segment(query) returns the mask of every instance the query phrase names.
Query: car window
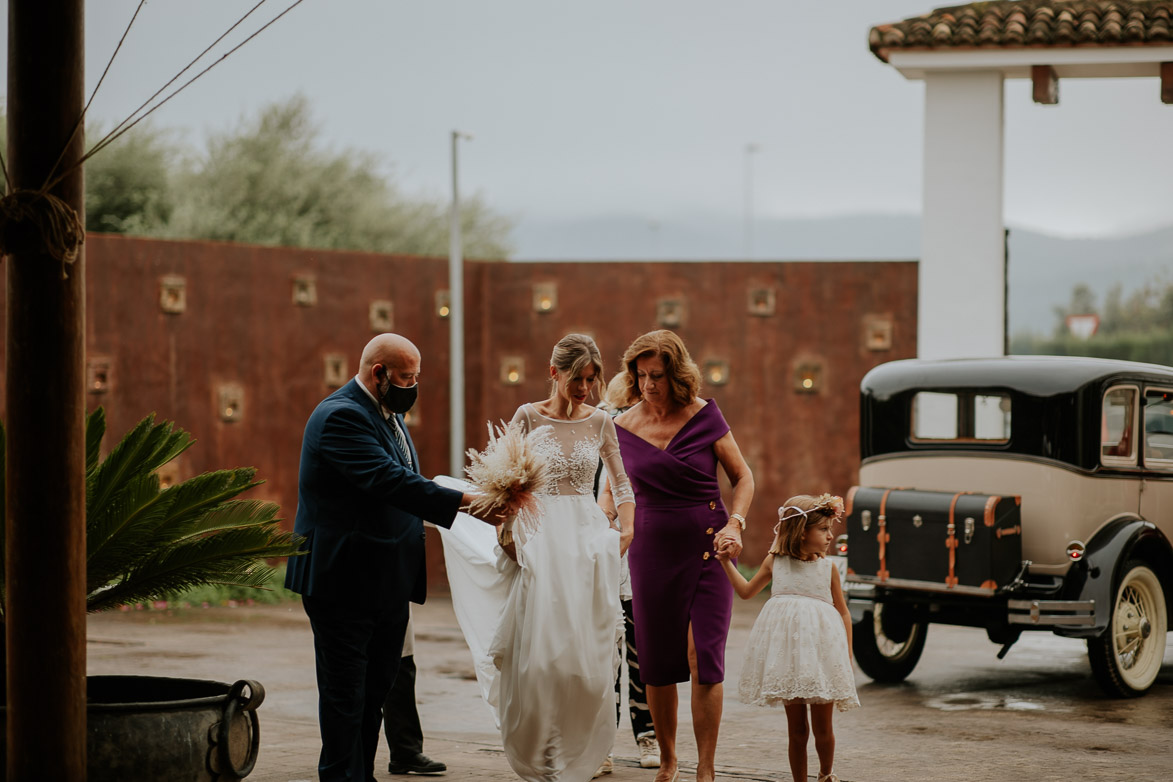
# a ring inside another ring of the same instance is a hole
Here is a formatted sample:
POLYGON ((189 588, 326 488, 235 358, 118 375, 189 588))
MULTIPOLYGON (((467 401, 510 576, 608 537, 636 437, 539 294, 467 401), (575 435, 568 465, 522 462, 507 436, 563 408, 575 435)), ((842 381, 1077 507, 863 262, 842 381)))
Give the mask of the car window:
POLYGON ((920 440, 952 440, 958 437, 957 416, 958 399, 955 394, 928 392, 918 392, 913 399, 912 412, 912 438, 920 440))
POLYGON ((912 398, 911 439, 915 442, 937 443, 949 441, 971 443, 1004 443, 1009 440, 1011 431, 1011 398, 1005 394, 972 391, 944 392, 921 391, 912 398))
POLYGON ((979 440, 1002 441, 1008 440, 1010 436, 1010 397, 1004 395, 988 394, 975 394, 973 398, 974 420, 974 437, 979 440))
POLYGON ((1107 466, 1136 465, 1136 439, 1134 435, 1138 394, 1138 388, 1118 386, 1108 389, 1105 393, 1103 400, 1101 426, 1101 462, 1107 466))
POLYGON ((1151 469, 1173 471, 1173 390, 1157 389, 1148 388, 1145 392, 1144 421, 1144 458, 1145 466, 1151 469))

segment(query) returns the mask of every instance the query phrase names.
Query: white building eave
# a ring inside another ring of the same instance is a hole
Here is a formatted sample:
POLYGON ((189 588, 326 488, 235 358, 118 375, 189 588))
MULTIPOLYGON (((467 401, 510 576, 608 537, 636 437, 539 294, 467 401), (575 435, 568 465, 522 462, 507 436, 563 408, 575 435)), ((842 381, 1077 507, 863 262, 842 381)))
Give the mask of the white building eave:
POLYGON ((1111 46, 1058 47, 945 49, 927 50, 897 49, 889 51, 888 62, 909 80, 922 80, 927 72, 997 71, 1007 78, 1030 78, 1032 65, 1050 65, 1059 78, 1098 78, 1159 77, 1161 62, 1173 62, 1173 46, 1111 46))

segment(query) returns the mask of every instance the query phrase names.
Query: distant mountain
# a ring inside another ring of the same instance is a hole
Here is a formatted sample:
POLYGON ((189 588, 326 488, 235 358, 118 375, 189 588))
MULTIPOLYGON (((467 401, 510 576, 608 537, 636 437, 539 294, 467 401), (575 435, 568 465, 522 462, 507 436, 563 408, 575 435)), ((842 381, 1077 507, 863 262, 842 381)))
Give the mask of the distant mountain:
POLYGON ((1096 304, 1102 306, 1106 294, 1116 283, 1121 285, 1125 295, 1151 281, 1161 278, 1173 284, 1173 230, 1172 226, 1129 236, 1088 239, 1064 239, 1023 230, 1011 230, 1009 250, 1010 288, 1010 320, 1012 333, 1027 332, 1049 335, 1056 325, 1054 307, 1068 305, 1074 285, 1085 282, 1096 294, 1096 304))
MULTIPOLYGON (((1074 285, 1086 283, 1102 295, 1118 282, 1126 294, 1161 275, 1173 274, 1173 225, 1128 236, 1085 239, 1067 239, 1011 227, 1009 242, 1009 300, 1011 333, 1049 334, 1055 325, 1054 308, 1068 303, 1074 285)), ((652 260, 701 261, 746 260, 747 239, 742 221, 711 215, 687 216, 661 221, 618 215, 566 220, 523 219, 512 234, 517 260, 546 261, 645 261, 652 260)), ((920 253, 920 217, 908 215, 856 215, 807 219, 759 219, 753 224, 753 260, 918 260, 920 253)))
MULTIPOLYGON (((522 220, 511 237, 518 250, 516 260, 665 260, 686 261, 745 260, 747 256, 744 223, 730 218, 710 215, 693 215, 660 222, 628 216, 603 216, 569 220, 522 220)), ((920 217, 903 215, 860 215, 828 218, 755 220, 751 257, 756 260, 859 260, 910 259, 919 256, 920 217)))

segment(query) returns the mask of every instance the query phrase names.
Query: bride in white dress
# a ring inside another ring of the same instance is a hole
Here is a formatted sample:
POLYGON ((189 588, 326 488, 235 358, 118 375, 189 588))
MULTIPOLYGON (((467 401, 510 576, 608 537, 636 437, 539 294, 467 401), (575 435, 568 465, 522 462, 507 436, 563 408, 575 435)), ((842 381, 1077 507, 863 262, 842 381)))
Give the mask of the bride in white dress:
POLYGON ((549 399, 522 405, 513 416, 527 432, 549 425, 553 437, 545 438, 554 486, 541 498, 543 509, 537 530, 514 529, 515 543, 508 554, 498 544, 492 528, 463 516, 441 532, 455 613, 472 652, 483 696, 493 709, 509 764, 520 777, 533 782, 589 780, 610 752, 616 732, 615 684, 623 622, 618 592, 621 553, 631 544, 634 521, 634 496, 622 464, 612 417, 585 402, 602 380, 602 362, 597 346, 588 335, 570 334, 558 342, 551 358, 550 373, 554 388, 549 399), (595 502, 594 481, 600 457, 610 480, 618 514, 619 530, 595 502))

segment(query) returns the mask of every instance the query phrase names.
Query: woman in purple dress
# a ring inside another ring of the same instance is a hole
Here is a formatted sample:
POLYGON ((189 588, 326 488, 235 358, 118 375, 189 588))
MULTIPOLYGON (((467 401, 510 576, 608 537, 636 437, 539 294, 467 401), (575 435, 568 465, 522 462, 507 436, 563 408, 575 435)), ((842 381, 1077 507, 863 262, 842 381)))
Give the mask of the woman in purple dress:
POLYGON ((735 557, 741 552, 741 535, 754 491, 753 477, 715 401, 697 398, 701 376, 682 341, 672 331, 658 330, 639 337, 629 346, 623 357, 625 381, 609 401, 617 407, 631 407, 615 419, 622 459, 636 496, 635 535, 629 553, 637 641, 642 676, 661 753, 657 782, 675 782, 680 778, 676 753, 677 683, 691 680, 692 715, 698 752, 697 782, 710 782, 714 776, 714 759, 723 700, 724 655, 732 608, 732 589, 714 553, 719 546, 735 557), (723 468, 733 488, 731 512, 723 505, 717 475, 718 464, 723 468))

